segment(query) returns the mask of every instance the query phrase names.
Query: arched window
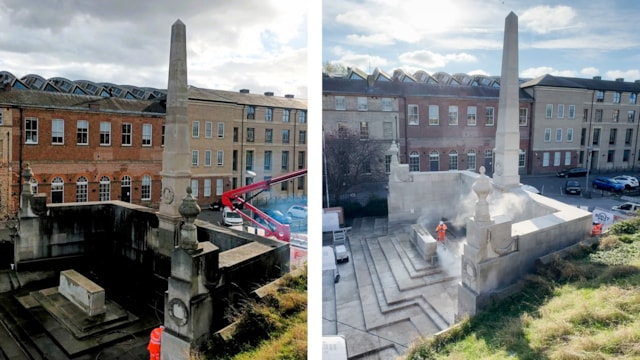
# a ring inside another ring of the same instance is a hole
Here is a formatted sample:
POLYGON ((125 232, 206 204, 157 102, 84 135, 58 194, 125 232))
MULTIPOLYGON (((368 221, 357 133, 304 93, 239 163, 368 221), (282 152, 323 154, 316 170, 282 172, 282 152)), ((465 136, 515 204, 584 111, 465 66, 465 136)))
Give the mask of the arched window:
POLYGON ((410 153, 409 158, 409 171, 420 171, 420 156, 418 152, 414 151, 410 153))
POLYGON ((142 194, 141 199, 144 200, 151 200, 151 177, 148 175, 144 175, 142 179, 142 187, 141 185, 142 194))
POLYGON ((429 154, 430 167, 430 171, 439 171, 439 154, 438 152, 434 150, 429 154))
POLYGON ((88 200, 88 181, 86 177, 82 176, 80 177, 79 177, 76 183, 76 202, 87 202, 88 200))
POLYGON ((51 202, 54 203, 63 203, 64 201, 64 180, 60 177, 56 177, 52 179, 51 184, 51 202))
POLYGON ((472 150, 471 150, 467 152, 467 156, 468 170, 476 170, 476 152, 472 150))
POLYGON ((107 176, 102 176, 100 180, 100 187, 99 200, 102 201, 108 201, 111 199, 110 178, 107 176))
POLYGON ((457 170, 458 168, 458 155, 457 151, 453 150, 449 153, 449 170, 457 170))
POLYGON ((126 175, 122 177, 121 184, 121 195, 120 200, 129 203, 131 202, 131 185, 132 181, 130 176, 126 175))
POLYGON ((524 168, 526 163, 526 153, 524 150, 520 149, 519 150, 519 166, 520 168, 524 168))

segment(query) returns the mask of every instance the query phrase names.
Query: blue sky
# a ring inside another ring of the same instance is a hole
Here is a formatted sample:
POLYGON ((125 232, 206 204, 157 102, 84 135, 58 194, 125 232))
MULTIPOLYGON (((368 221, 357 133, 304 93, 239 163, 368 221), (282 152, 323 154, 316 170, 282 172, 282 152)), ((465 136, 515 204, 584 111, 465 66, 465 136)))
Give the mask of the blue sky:
POLYGON ((292 94, 299 98, 307 98, 307 3, 295 0, 239 0, 235 1, 169 0, 121 0, 99 1, 73 0, 46 1, 34 0, 0 0, 0 17, 2 24, 0 35, 0 70, 8 71, 19 78, 32 73, 48 78, 63 77, 73 80, 86 80, 162 88, 166 88, 168 79, 169 46, 171 26, 178 18, 186 25, 189 84, 206 88, 235 91, 245 88, 260 94, 270 90, 277 96, 292 94))
POLYGON ((623 78, 627 81, 640 80, 640 38, 633 30, 640 17, 640 2, 629 0, 595 1, 587 0, 564 1, 514 0, 453 0, 441 1, 405 0, 400 5, 394 0, 324 0, 323 5, 323 61, 359 68, 370 73, 377 67, 391 75, 395 69, 402 69, 411 74, 417 70, 424 70, 431 74, 437 72, 500 75, 504 24, 505 17, 512 11, 518 16, 519 30, 519 70, 521 78, 533 78, 545 74, 589 78, 597 76, 607 79, 623 78))

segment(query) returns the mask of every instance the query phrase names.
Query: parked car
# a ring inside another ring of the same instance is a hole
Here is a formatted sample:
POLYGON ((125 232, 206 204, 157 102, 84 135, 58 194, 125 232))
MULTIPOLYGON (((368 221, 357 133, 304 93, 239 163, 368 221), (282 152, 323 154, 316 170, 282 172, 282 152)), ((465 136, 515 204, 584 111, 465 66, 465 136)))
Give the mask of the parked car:
POLYGON ((307 206, 305 205, 292 205, 287 211, 287 215, 291 217, 292 218, 307 218, 307 206))
POLYGON ((561 171, 557 172, 557 176, 560 177, 577 177, 586 176, 586 175, 588 171, 586 168, 581 167, 578 167, 574 168, 568 168, 561 171))
POLYGON ((575 180, 567 180, 564 186, 564 190, 565 194, 573 194, 580 195, 581 193, 581 186, 579 181, 575 180))
POLYGON ((227 207, 224 207, 222 217, 223 220, 223 224, 228 226, 243 225, 243 218, 239 214, 232 210, 227 207))
POLYGON ((617 206, 613 206, 611 210, 618 211, 625 214, 626 215, 636 215, 637 213, 640 209, 640 204, 630 202, 626 202, 622 204, 617 206))
POLYGON ((280 211, 278 210, 269 209, 262 211, 266 214, 278 222, 282 224, 291 224, 292 220, 291 217, 285 215, 280 211))
POLYGON ((592 185, 593 189, 598 189, 616 192, 621 192, 625 188, 623 184, 611 178, 603 177, 598 177, 593 180, 592 185))
POLYGON ((625 189, 629 189, 636 188, 640 185, 637 178, 627 175, 621 175, 613 177, 613 179, 621 183, 625 186, 625 189))

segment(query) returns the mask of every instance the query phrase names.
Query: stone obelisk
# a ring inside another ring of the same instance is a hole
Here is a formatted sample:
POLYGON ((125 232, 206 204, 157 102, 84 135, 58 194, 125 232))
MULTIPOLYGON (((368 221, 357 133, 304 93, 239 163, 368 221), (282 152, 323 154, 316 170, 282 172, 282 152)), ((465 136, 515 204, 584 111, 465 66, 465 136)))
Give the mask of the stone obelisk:
POLYGON ((158 215, 160 220, 161 235, 159 241, 160 252, 168 255, 179 242, 179 226, 181 219, 179 211, 180 201, 186 194, 191 181, 191 174, 190 167, 191 161, 188 110, 187 58, 186 51, 186 26, 178 19, 172 26, 171 31, 170 56, 168 82, 168 91, 166 103, 165 137, 162 162, 163 166, 161 173, 162 179, 162 196, 158 215))
POLYGON ((505 21, 503 52, 499 100, 498 122, 495 147, 495 161, 493 179, 494 185, 498 188, 503 190, 520 186, 520 179, 518 171, 519 149, 520 136, 519 131, 519 90, 518 67, 518 17, 511 11, 505 21))

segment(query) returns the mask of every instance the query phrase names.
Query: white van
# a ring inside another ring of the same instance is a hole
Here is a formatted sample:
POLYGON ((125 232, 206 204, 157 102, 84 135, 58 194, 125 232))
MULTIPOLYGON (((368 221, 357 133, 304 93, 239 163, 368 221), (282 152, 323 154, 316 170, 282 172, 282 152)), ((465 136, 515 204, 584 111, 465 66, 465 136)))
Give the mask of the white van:
POLYGON ((223 224, 229 226, 234 226, 243 225, 243 218, 239 214, 225 206, 222 214, 223 224))
POLYGON ((640 211, 640 204, 636 203, 628 202, 623 203, 623 204, 615 206, 612 207, 612 210, 620 212, 625 214, 626 215, 636 215, 638 211, 639 209, 640 211))

